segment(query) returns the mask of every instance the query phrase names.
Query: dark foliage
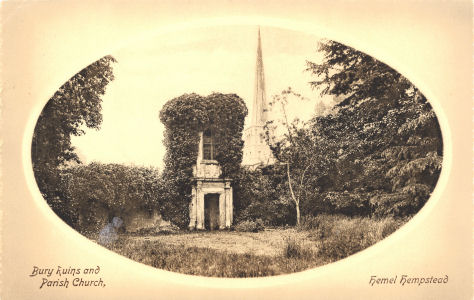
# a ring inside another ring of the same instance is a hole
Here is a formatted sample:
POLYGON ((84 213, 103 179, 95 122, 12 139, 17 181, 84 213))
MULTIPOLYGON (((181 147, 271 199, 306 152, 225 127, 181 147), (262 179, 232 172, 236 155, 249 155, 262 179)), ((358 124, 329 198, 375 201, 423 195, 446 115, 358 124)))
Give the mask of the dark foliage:
POLYGON ((46 104, 39 117, 34 131, 31 152, 34 174, 39 188, 43 196, 54 211, 69 224, 73 221, 72 212, 67 209, 68 204, 64 202, 65 197, 60 188, 61 181, 60 170, 70 163, 79 162, 79 158, 74 152, 70 139, 71 135, 82 135, 81 126, 98 129, 102 121, 101 106, 102 100, 106 87, 114 78, 112 71, 112 64, 116 60, 110 56, 105 56, 85 68, 75 75, 64 84, 59 89, 46 104))
POLYGON ((257 219, 256 221, 250 220, 241 221, 234 227, 236 231, 243 232, 257 232, 265 230, 263 222, 261 219, 257 219))
POLYGON ((318 253, 318 256, 325 260, 334 261, 341 259, 356 253, 376 243, 391 234, 404 224, 408 220, 405 218, 372 218, 356 217, 352 218, 342 215, 330 215, 322 214, 315 217, 308 216, 304 217, 301 223, 300 230, 307 230, 311 232, 311 239, 321 242, 318 253))
MULTIPOLYGON (((308 171, 312 180, 307 182, 306 188, 313 192, 302 199, 302 214, 341 213, 352 216, 357 215, 388 216, 406 216, 415 214, 426 202, 435 186, 441 170, 442 156, 442 142, 441 133, 436 116, 427 100, 416 87, 400 74, 381 62, 354 49, 333 41, 327 41, 320 44, 320 50, 324 55, 324 60, 320 64, 308 62, 308 70, 314 74, 317 79, 310 83, 324 95, 332 95, 340 101, 329 114, 315 117, 302 130, 310 142, 307 147, 303 142, 298 144, 311 150, 310 155, 313 162, 321 167, 310 167, 308 171)), ((292 161, 292 169, 307 170, 309 159, 304 157, 292 161)), ((304 153, 300 150, 292 153, 304 153)), ((286 151, 283 146, 279 151, 286 151)))
POLYGON ((151 212, 160 208, 160 198, 163 193, 163 186, 159 172, 153 168, 119 165, 121 164, 108 164, 92 163, 88 165, 80 165, 63 170, 61 177, 63 181, 63 194, 67 200, 67 209, 74 217, 73 227, 81 231, 87 230, 96 232, 103 226, 111 221, 113 217, 119 217, 123 219, 139 211, 151 212))
POLYGON ((283 256, 289 259, 293 258, 297 259, 301 259, 310 260, 314 259, 316 255, 315 254, 312 250, 303 246, 301 242, 290 236, 285 239, 285 242, 283 252, 283 256))
POLYGON ((290 200, 282 192, 283 187, 281 185, 285 185, 285 178, 273 165, 268 167, 260 168, 253 170, 242 168, 235 178, 234 183, 234 205, 235 213, 234 218, 236 223, 238 223, 250 220, 255 221, 259 219, 263 221, 266 226, 280 226, 295 223, 295 213, 290 204, 290 200))

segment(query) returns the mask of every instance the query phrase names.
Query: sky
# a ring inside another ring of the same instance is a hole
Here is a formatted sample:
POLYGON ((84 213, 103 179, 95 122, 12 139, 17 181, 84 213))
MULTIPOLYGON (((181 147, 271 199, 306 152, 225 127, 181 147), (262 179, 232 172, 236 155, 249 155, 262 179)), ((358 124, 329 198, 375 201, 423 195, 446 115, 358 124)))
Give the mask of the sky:
MULTIPOLYGON (((118 60, 113 66, 115 78, 107 87, 102 104, 103 122, 99 130, 85 128, 85 135, 72 138, 72 143, 83 163, 97 162, 129 164, 162 168, 164 155, 166 150, 163 144, 164 125, 159 121, 159 113, 165 102, 186 93, 195 93, 205 96, 213 92, 228 93, 235 93, 245 101, 251 116, 254 87, 258 26, 222 26, 195 29, 153 36, 126 46, 115 53, 110 53, 118 60)), ((296 117, 307 121, 314 113, 315 105, 321 101, 327 104, 331 103, 332 98, 320 98, 318 91, 313 91, 308 83, 312 78, 310 73, 305 71, 307 59, 314 62, 321 60, 321 55, 317 53, 318 37, 299 32, 271 27, 260 27, 261 36, 267 100, 289 87, 308 98, 308 101, 291 102, 287 108, 291 118, 296 117)), ((279 117, 277 112, 270 113, 275 118, 279 117)), ((250 122, 247 116, 246 125, 250 122)))

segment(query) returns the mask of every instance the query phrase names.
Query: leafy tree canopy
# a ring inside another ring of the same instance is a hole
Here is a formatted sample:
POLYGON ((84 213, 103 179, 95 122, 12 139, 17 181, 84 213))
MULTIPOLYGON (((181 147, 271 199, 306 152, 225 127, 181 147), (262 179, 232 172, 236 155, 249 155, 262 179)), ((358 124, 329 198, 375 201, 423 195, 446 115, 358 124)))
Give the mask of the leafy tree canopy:
POLYGON ((46 104, 39 117, 33 135, 31 154, 35 177, 40 190, 52 208, 61 216, 67 219, 66 212, 61 212, 63 203, 60 199, 62 195, 58 188, 59 180, 59 170, 71 162, 79 162, 79 158, 75 152, 70 139, 71 135, 83 135, 82 125, 92 128, 99 129, 102 119, 101 109, 102 97, 105 93, 106 86, 114 79, 112 64, 116 60, 111 56, 105 56, 82 70, 62 85, 46 104))
POLYGON ((323 197, 335 206, 342 205, 347 197, 339 197, 332 192, 348 193, 356 201, 363 201, 362 206, 371 206, 378 215, 390 214, 401 215, 415 213, 427 200, 437 181, 441 169, 442 155, 442 139, 436 116, 427 100, 416 87, 400 74, 385 64, 359 51, 334 41, 323 41, 318 49, 324 53, 324 60, 320 63, 308 62, 308 69, 316 78, 310 84, 324 95, 332 95, 341 99, 330 115, 314 118, 311 122, 312 134, 319 144, 326 145, 326 155, 332 155, 332 170, 322 181, 321 190, 333 193, 323 197))

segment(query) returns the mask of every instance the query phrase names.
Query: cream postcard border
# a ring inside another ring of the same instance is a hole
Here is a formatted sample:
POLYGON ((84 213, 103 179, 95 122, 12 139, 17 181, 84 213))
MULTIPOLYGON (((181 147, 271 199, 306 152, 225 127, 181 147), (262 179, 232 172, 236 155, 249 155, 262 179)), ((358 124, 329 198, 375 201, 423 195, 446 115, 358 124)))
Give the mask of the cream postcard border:
POLYGON ((471 194, 472 170, 467 162, 471 162, 471 102, 471 74, 466 72, 471 63, 470 40, 466 41, 470 28, 471 14, 469 2, 404 2, 396 4, 387 1, 335 2, 311 2, 240 3, 207 1, 208 10, 204 11, 201 4, 139 1, 135 3, 86 1, 57 2, 5 2, 2 6, 2 97, 3 183, 2 210, 2 299, 39 298, 141 298, 252 297, 284 298, 288 297, 355 298, 416 298, 433 297, 462 299, 470 294, 472 279, 472 256, 471 221, 472 203, 467 199, 471 194), (373 247, 333 264, 295 274, 255 279, 224 279, 196 277, 157 270, 137 263, 97 246, 68 227, 52 213, 40 196, 33 177, 29 152, 33 128, 41 108, 62 83, 87 64, 135 40, 155 34, 185 30, 197 26, 218 26, 228 24, 274 26, 324 36, 346 43, 385 62, 407 77, 423 91, 434 107, 442 128, 444 147, 443 172, 433 195, 419 214, 399 231, 373 247), (43 266, 101 266, 106 288, 58 289, 39 290, 37 280, 27 277, 34 265, 43 266), (405 274, 415 276, 450 275, 450 283, 444 286, 400 287, 369 287, 368 282, 371 275, 387 276, 405 274))

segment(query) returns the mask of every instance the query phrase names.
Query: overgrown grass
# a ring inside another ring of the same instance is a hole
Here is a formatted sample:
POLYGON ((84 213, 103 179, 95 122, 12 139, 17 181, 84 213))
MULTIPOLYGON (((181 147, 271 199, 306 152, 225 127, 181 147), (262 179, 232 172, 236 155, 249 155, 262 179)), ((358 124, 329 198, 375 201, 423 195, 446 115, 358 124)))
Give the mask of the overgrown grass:
POLYGON ((108 247, 111 250, 134 260, 160 269, 187 274, 214 277, 254 277, 269 276, 296 272, 315 267, 325 263, 305 250, 300 249, 293 252, 289 255, 283 254, 277 257, 251 254, 252 253, 241 254, 218 251, 210 248, 187 247, 184 245, 169 245, 156 241, 147 241, 132 239, 125 237, 121 237, 114 244, 108 247))
POLYGON ((313 240, 320 240, 320 245, 318 255, 320 258, 329 262, 335 261, 346 257, 362 250, 376 243, 391 234, 407 221, 407 219, 398 219, 390 218, 377 219, 357 217, 353 218, 340 215, 322 215, 314 217, 307 217, 303 218, 299 230, 308 230, 311 232, 310 237, 313 240))
POLYGON ((239 223, 235 226, 235 230, 241 232, 257 232, 261 231, 265 229, 264 226, 263 221, 260 219, 255 220, 257 221, 249 220, 243 221, 239 223))
MULTIPOLYGON (((230 249, 226 251, 201 246, 197 247, 185 241, 171 244, 156 240, 152 241, 125 236, 120 236, 118 240, 107 248, 136 261, 161 269, 192 275, 215 277, 256 277, 269 276, 297 272, 323 265, 346 257, 364 249, 376 243, 398 229, 408 219, 395 219, 391 218, 375 219, 357 217, 353 218, 339 215, 321 215, 316 217, 307 217, 303 218, 298 232, 293 232, 284 239, 280 254, 277 252, 272 255, 257 255, 249 252, 245 253, 235 253, 230 249)), ((230 233, 225 238, 233 239, 230 233)), ((205 234, 218 234, 210 232, 205 234)))
POLYGON ((285 240, 285 242, 283 250, 283 257, 290 259, 292 258, 306 260, 306 261, 310 261, 316 259, 316 253, 310 249, 311 248, 305 246, 299 241, 293 237, 292 236, 288 236, 285 240))

